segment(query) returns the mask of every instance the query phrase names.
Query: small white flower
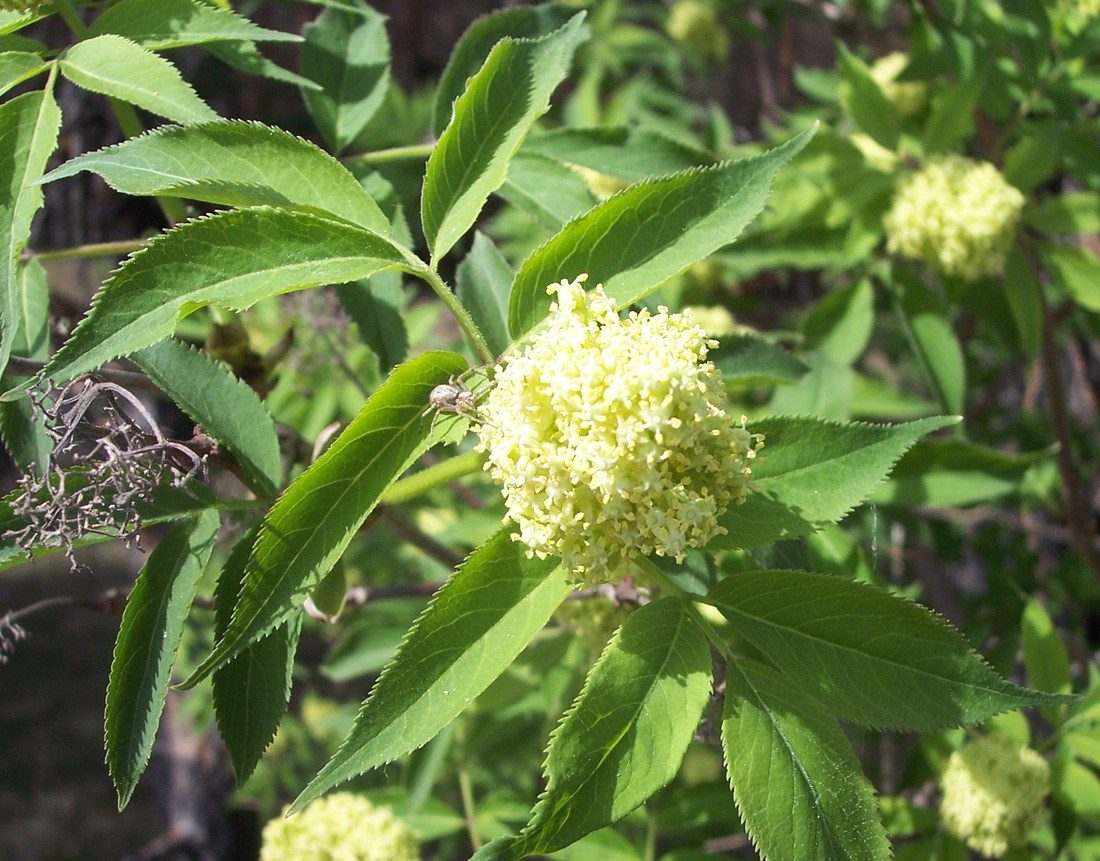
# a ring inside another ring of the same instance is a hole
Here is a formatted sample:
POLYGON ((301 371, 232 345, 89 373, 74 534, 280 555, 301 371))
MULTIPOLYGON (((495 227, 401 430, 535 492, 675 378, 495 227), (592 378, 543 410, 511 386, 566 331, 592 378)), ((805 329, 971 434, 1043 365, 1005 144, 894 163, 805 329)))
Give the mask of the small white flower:
POLYGON ((1001 272, 1025 201, 1023 194, 1008 183, 992 164, 980 163, 958 155, 949 155, 930 161, 924 169, 903 181, 884 220, 888 250, 913 259, 923 260, 945 274, 971 280, 1001 272))
POLYGON ((583 276, 547 288, 556 297, 545 327, 518 353, 496 368, 495 385, 481 406, 480 449, 489 453, 487 468, 502 486, 508 510, 530 555, 558 555, 574 574, 591 584, 613 579, 620 562, 639 553, 683 558, 690 548, 701 547, 723 531, 717 520, 731 502, 742 502, 749 487, 753 460, 764 438, 735 425, 720 407, 724 394, 720 373, 705 357, 714 344, 688 313, 637 311, 620 320, 615 304, 599 286, 586 295, 583 276))
POLYGON ((1024 845, 1030 832, 1045 820, 1047 813, 1044 802, 1050 788, 1050 765, 1034 750, 1017 744, 1002 736, 993 734, 966 743, 950 757, 941 780, 943 792, 941 813, 946 829, 985 856, 1000 857, 1012 847, 1024 845))

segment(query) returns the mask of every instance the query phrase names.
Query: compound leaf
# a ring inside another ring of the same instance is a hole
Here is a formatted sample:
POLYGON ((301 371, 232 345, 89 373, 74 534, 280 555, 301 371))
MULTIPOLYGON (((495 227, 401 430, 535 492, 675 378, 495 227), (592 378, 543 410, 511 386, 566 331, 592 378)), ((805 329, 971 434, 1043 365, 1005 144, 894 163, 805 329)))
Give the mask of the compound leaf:
POLYGON ((546 286, 587 272, 590 284, 602 283, 607 294, 622 307, 628 306, 714 251, 734 241, 744 227, 760 212, 769 194, 775 173, 809 141, 811 130, 762 155, 635 183, 570 223, 527 258, 518 270, 510 299, 509 323, 512 334, 519 337, 544 317, 552 303, 546 286))
POLYGON ((273 420, 256 393, 227 367, 203 353, 171 338, 133 354, 133 359, 161 390, 167 394, 208 434, 232 453, 240 464, 246 484, 259 495, 273 495, 281 484, 282 468, 278 440, 273 420))
POLYGON ((770 668, 749 660, 729 664, 722 722, 722 740, 728 775, 747 831, 763 859, 798 859, 806 861, 887 861, 891 848, 877 810, 875 795, 842 731, 824 709, 795 685, 770 668))
POLYGON ((267 204, 332 215, 387 237, 391 231, 388 219, 354 176, 340 163, 314 145, 287 132, 255 122, 223 121, 185 126, 166 126, 113 146, 79 156, 46 175, 45 182, 72 176, 84 170, 98 174, 114 189, 129 195, 171 195, 218 204, 241 207, 267 204))
POLYGON ((114 35, 103 35, 81 41, 64 52, 60 58, 61 73, 79 87, 128 102, 158 115, 182 123, 218 120, 217 114, 199 98, 174 65, 130 40, 114 35))
MULTIPOLYGON (((211 303, 240 310, 270 296, 299 289, 354 280, 384 270, 402 267, 403 252, 386 238, 356 226, 307 213, 258 207, 221 212, 185 223, 151 240, 145 248, 135 253, 111 276, 93 302, 92 308, 43 372, 56 385, 95 369, 111 359, 130 354, 171 336, 179 318, 211 303)), ((5 400, 22 394, 18 389, 3 395, 5 400)))
POLYGON ((841 577, 786 570, 744 572, 727 577, 712 590, 707 599, 790 680, 811 692, 837 717, 870 726, 928 731, 977 723, 1006 710, 1063 702, 1064 698, 1023 689, 1002 679, 966 642, 960 633, 924 607, 879 587, 841 577))
POLYGON ((628 814, 674 777, 712 691, 709 642, 683 602, 669 597, 641 607, 628 617, 588 676, 585 686, 552 738, 544 768, 548 786, 534 808, 529 825, 505 847, 497 843, 489 857, 496 859, 519 859, 531 854, 546 854, 562 848, 628 814))
POLYGON ((168 690, 171 668, 196 588, 213 548, 219 524, 218 512, 207 510, 175 525, 150 554, 127 601, 114 653, 107 693, 105 720, 105 735, 107 763, 118 793, 120 810, 126 806, 147 763, 168 690))
POLYGON ((959 421, 954 417, 933 417, 901 425, 843 424, 815 418, 779 416, 752 423, 751 431, 764 434, 766 442, 751 476, 756 490, 750 491, 743 505, 731 505, 719 520, 728 532, 709 543, 708 549, 750 548, 814 532, 839 520, 866 498, 881 484, 896 461, 923 435, 959 421))
POLYGON ((501 530, 474 552, 443 587, 414 624, 360 710, 354 726, 341 748, 291 806, 293 813, 334 786, 420 747, 446 726, 507 667, 541 628, 572 587, 556 560, 528 559, 521 544, 513 540, 512 529, 501 530))
POLYGON ((559 30, 538 40, 503 39, 493 48, 480 71, 467 82, 465 91, 455 104, 452 120, 438 141, 427 166, 422 193, 422 223, 433 261, 441 259, 473 224, 490 194, 504 183, 509 159, 516 152, 534 121, 547 110, 551 94, 566 75, 573 53, 585 35, 584 14, 577 14, 559 30))
POLYGON ((368 400, 356 418, 320 458, 287 489, 266 516, 249 562, 231 623, 210 654, 181 687, 190 688, 295 614, 315 587, 338 560, 387 487, 427 448, 429 430, 423 416, 431 390, 465 368, 465 362, 454 353, 427 352, 395 369, 381 387, 368 400))

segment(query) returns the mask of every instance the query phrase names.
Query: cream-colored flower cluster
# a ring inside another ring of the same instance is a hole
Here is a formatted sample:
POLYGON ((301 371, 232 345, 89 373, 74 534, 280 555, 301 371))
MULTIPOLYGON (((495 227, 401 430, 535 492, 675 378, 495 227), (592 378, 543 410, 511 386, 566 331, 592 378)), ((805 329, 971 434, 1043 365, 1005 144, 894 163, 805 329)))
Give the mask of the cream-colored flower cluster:
POLYGON ((870 71, 873 78, 893 105, 902 119, 914 116, 922 111, 927 103, 928 89, 924 81, 898 81, 897 77, 909 63, 909 57, 903 52, 897 51, 886 55, 876 60, 872 65, 870 71))
POLYGON ((944 274, 970 280, 1000 272, 1013 239, 1016 226, 1025 201, 1022 193, 1008 183, 992 164, 979 162, 957 155, 948 155, 930 161, 925 168, 903 181, 884 220, 889 250, 910 258, 925 261, 944 274))
POLYGON ((717 520, 731 502, 744 501, 757 451, 763 446, 763 437, 734 424, 720 406, 724 393, 720 374, 705 356, 714 344, 689 314, 633 312, 624 320, 600 286, 586 294, 583 276, 547 288, 556 298, 545 325, 521 351, 496 368, 495 384, 481 407, 480 450, 488 452, 487 469, 502 486, 508 510, 530 555, 559 555, 576 576, 591 584, 612 580, 621 561, 641 553, 683 557, 688 549, 702 546, 723 530, 717 520))
POLYGON ((290 818, 279 817, 268 822, 263 829, 261 855, 261 861, 418 861, 419 855, 413 831, 387 807, 374 805, 363 796, 342 791, 317 800, 300 813, 290 818))
POLYGON ((555 611, 554 617, 571 629, 576 637, 586 648, 593 658, 597 658, 603 651, 608 642, 618 628, 635 607, 629 604, 617 604, 601 595, 564 601, 555 611))
POLYGON ((1050 771, 1048 763, 1035 751, 995 733, 965 744, 950 757, 941 780, 943 792, 941 814, 946 829, 985 856, 1001 857, 1009 848, 1025 844, 1029 833, 1046 819, 1047 812, 1044 801, 1049 791, 1050 771))

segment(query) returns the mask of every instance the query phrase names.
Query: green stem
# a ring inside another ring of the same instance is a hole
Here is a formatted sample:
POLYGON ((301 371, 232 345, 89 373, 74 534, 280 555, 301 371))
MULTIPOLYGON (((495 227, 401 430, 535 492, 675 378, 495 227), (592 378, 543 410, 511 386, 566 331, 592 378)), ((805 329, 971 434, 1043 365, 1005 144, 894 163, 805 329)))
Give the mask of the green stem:
POLYGON ((424 279, 450 311, 466 335, 480 361, 486 365, 494 363, 496 358, 473 319, 455 294, 434 269, 426 265, 417 258, 409 255, 409 261, 413 272, 424 279))
POLYGON ((55 7, 62 18, 73 33, 79 39, 84 39, 87 35, 87 29, 77 13, 70 0, 55 0, 55 7))
POLYGON ((362 164, 367 165, 383 164, 408 160, 418 160, 427 159, 431 154, 434 148, 434 144, 423 144, 391 148, 353 156, 340 160, 346 165, 362 164))
POLYGON ((147 240, 128 240, 114 242, 87 244, 70 248, 33 252, 31 256, 40 261, 45 261, 127 255, 146 246, 147 240))
POLYGON ((463 766, 457 771, 466 827, 470 841, 475 852, 482 847, 482 842, 476 826, 476 815, 471 782, 466 768, 463 766))
POLYGON ((736 659, 729 646, 698 609, 696 602, 710 604, 708 600, 701 596, 688 592, 674 582, 646 556, 638 556, 632 560, 636 566, 642 569, 645 574, 671 595, 683 600, 708 639, 727 662, 734 662, 736 659))
POLYGON ((441 486, 464 476, 480 471, 486 459, 486 455, 479 452, 470 452, 446 460, 425 469, 395 483, 381 497, 382 502, 389 505, 399 505, 419 496, 436 487, 441 486))

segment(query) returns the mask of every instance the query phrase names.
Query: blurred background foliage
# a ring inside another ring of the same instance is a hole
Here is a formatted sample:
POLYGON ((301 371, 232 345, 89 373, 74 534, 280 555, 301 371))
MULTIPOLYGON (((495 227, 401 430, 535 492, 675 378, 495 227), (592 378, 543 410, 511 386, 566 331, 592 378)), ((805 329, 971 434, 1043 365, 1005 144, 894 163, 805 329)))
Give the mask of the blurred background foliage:
MULTIPOLYGON (((1087 0, 921 0, 680 0, 674 3, 596 1, 587 5, 593 36, 470 244, 455 250, 442 269, 458 288, 494 266, 504 274, 566 220, 634 179, 630 158, 587 153, 576 170, 545 157, 573 127, 622 126, 622 148, 653 174, 760 151, 819 121, 821 129, 803 154, 779 174, 768 207, 740 240, 663 287, 646 304, 692 307, 721 346, 712 356, 720 367, 765 338, 774 373, 727 381, 734 408, 752 417, 779 412, 887 422, 946 412, 965 416, 954 436, 919 442, 875 496, 837 528, 757 553, 726 553, 721 569, 800 567, 887 584, 945 615, 1003 674, 1041 689, 1083 691, 1085 698, 1069 710, 998 718, 995 729, 1046 754, 1053 766, 1052 816, 1012 858, 1100 859, 1100 672, 1100 554, 1097 543, 1100 262, 1100 10, 1087 0), (948 152, 993 164, 1025 200, 1004 270, 966 277, 887 253, 884 219, 904 178, 948 152)), ((0 607, 21 607, 49 595, 87 596, 89 603, 40 613, 0 674, 0 858, 257 858, 259 831, 331 756, 370 686, 437 583, 499 524, 504 509, 493 486, 476 477, 381 512, 389 528, 367 530, 335 571, 336 621, 306 620, 289 714, 253 776, 237 790, 214 730, 208 689, 171 697, 151 769, 125 813, 117 814, 101 755, 101 707, 118 607, 102 594, 131 582, 142 557, 116 547, 82 556, 94 577, 47 558, 0 578, 0 607)), ((521 826, 537 793, 546 736, 574 696, 621 607, 591 599, 571 602, 474 706, 424 749, 349 786, 392 808, 417 831, 424 858, 466 858, 473 835, 485 841, 521 826)), ((204 344, 262 393, 300 463, 358 409, 389 367, 424 348, 459 348, 458 330, 424 288, 389 272, 361 284, 268 300, 237 316, 205 311, 187 318, 178 334, 204 344)), ((415 226, 424 156, 380 159, 369 154, 432 140, 434 90, 453 46, 472 19, 502 3, 379 2, 390 46, 392 78, 378 111, 340 150, 387 213, 415 226)), ((574 860, 752 858, 705 725, 677 781, 613 829, 594 834, 556 857, 574 860)), ((113 260, 52 259, 49 250, 135 239, 164 225, 153 201, 113 193, 97 178, 85 175, 46 187, 46 206, 30 240, 49 272, 53 326, 59 335, 71 330, 113 260)), ((967 849, 938 825, 938 778, 965 732, 930 735, 852 732, 865 771, 875 783, 898 858, 966 858, 967 849)), ((173 52, 184 76, 220 115, 269 122, 324 145, 333 137, 297 86, 234 71, 196 47, 173 52)), ((303 47, 275 43, 263 49, 277 64, 310 76, 309 46, 363 25, 309 4, 245 0, 235 10, 266 27, 307 35, 303 47)), ((122 139, 105 100, 60 81, 61 161, 122 139)), ((209 647, 209 620, 195 620, 184 646, 196 662, 209 647)), ((21 34, 65 45, 61 22, 49 17, 21 34)), ((162 404, 165 425, 187 423, 162 404)))

